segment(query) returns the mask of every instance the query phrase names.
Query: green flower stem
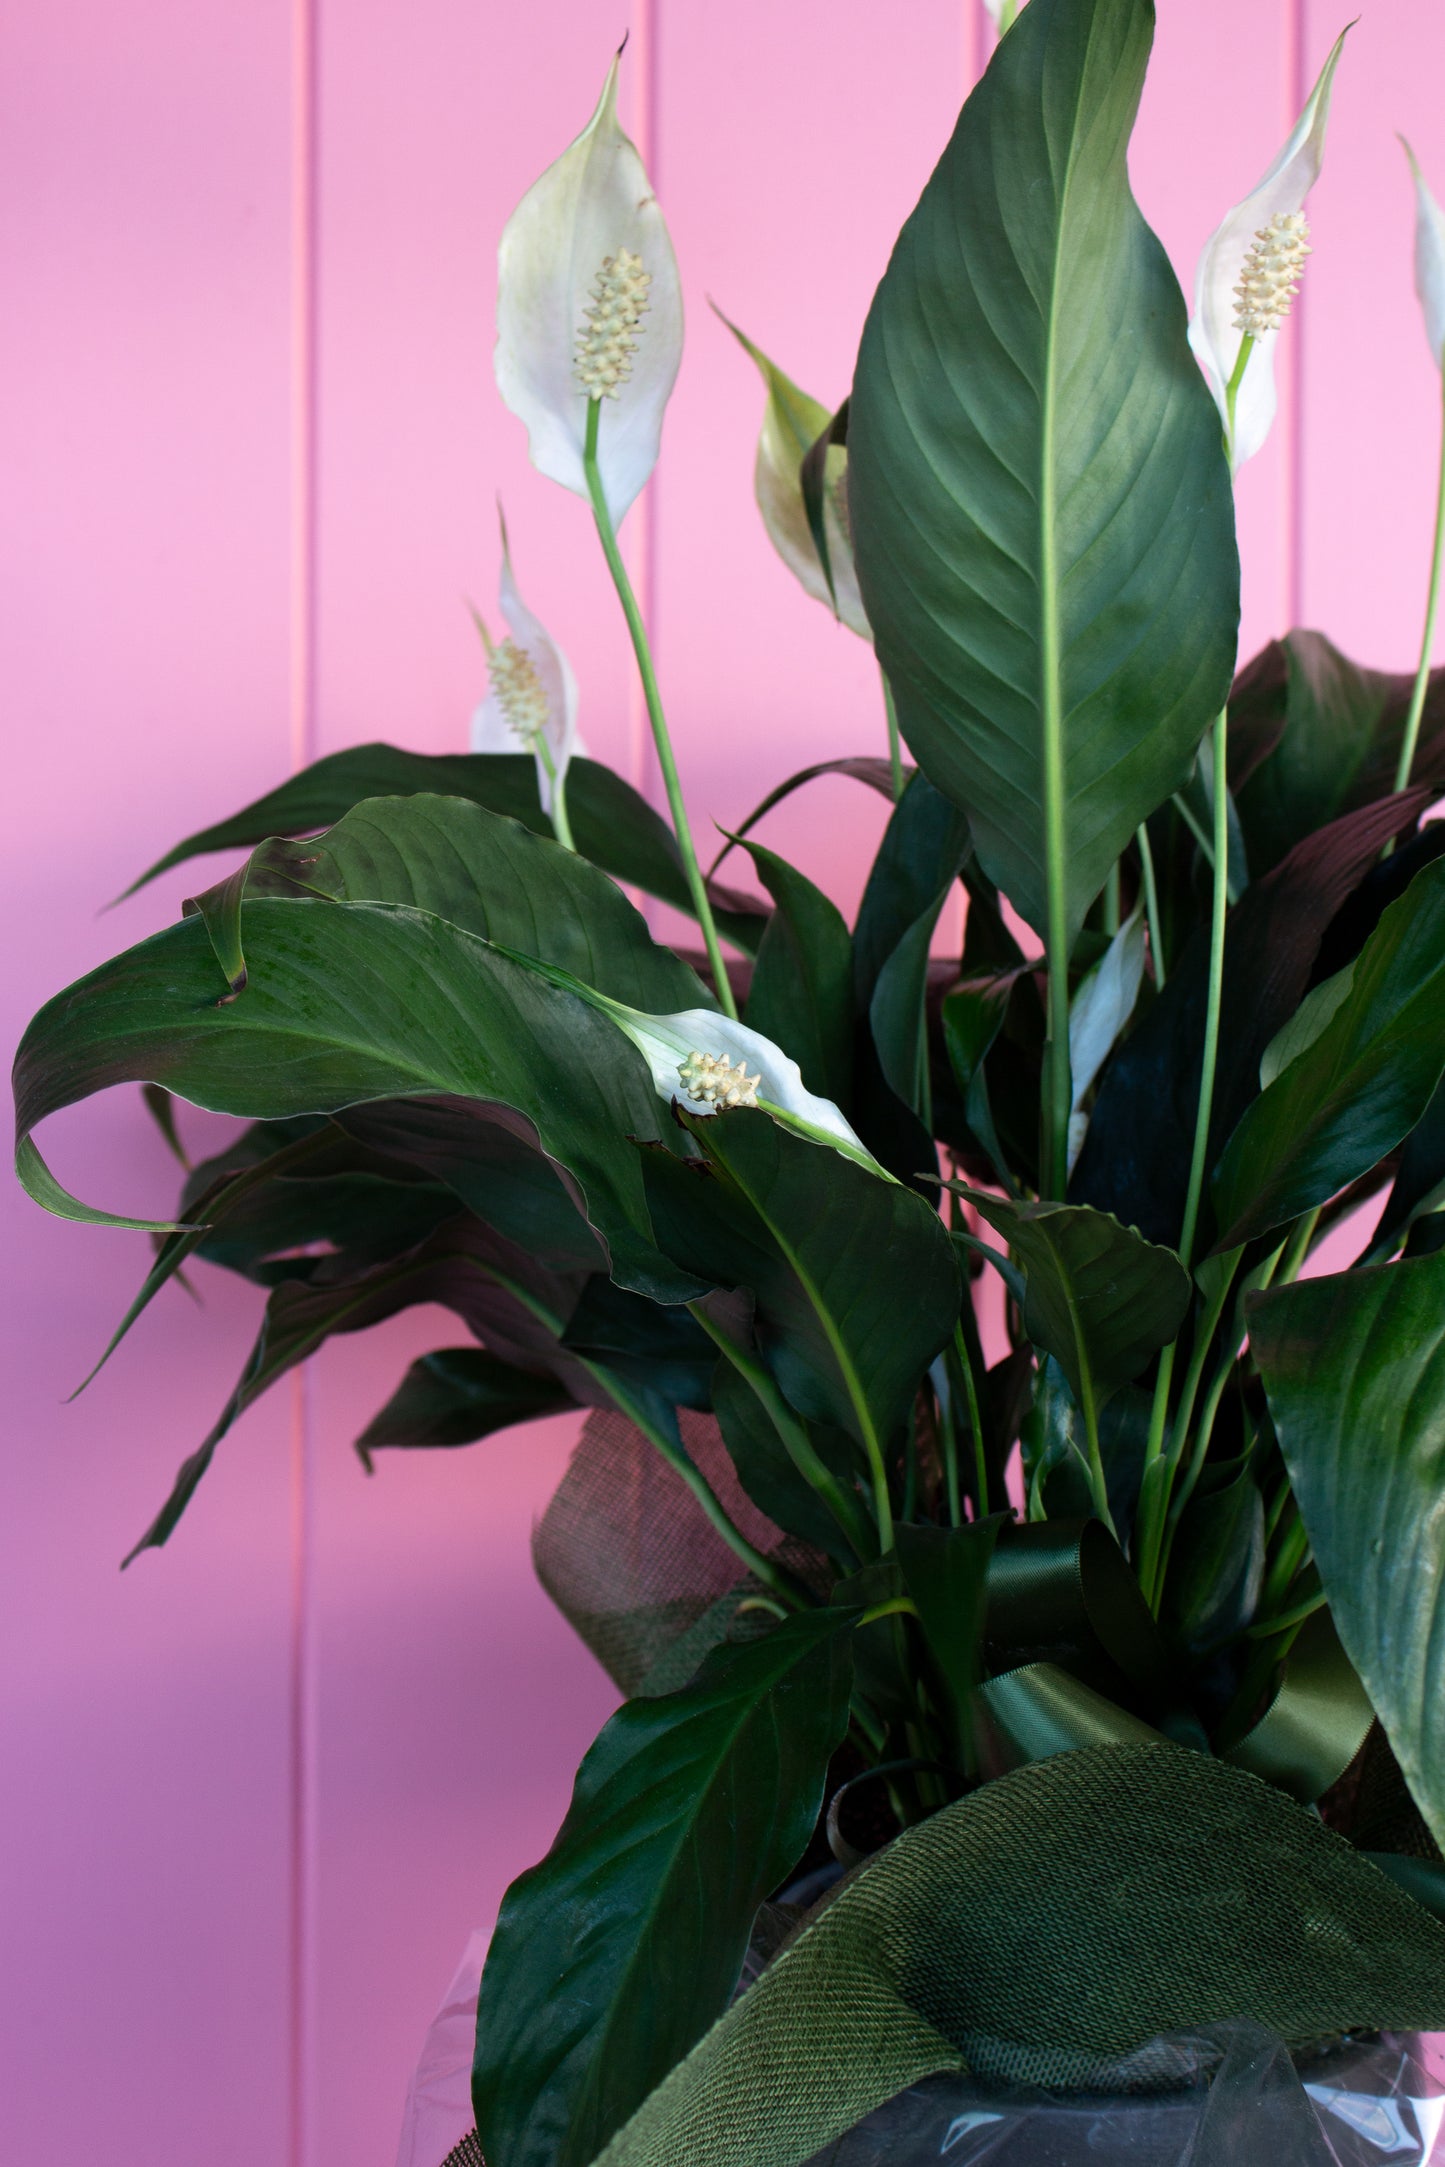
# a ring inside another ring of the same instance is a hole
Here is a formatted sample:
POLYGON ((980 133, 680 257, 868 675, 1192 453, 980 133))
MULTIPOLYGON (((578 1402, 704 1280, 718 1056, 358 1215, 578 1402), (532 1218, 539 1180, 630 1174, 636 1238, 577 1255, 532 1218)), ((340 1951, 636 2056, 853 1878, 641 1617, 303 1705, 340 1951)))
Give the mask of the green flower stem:
POLYGON ((1156 988, 1162 990, 1166 983, 1166 972, 1154 861, 1146 823, 1141 823, 1136 832, 1144 888, 1150 951, 1156 988))
MULTIPOLYGON (((1217 1062, 1228 901, 1227 867, 1228 858, 1227 711, 1222 711, 1213 725, 1213 869, 1210 959, 1200 1089, 1179 1250, 1187 1270, 1192 1262, 1206 1166, 1217 1062)), ((1170 1392, 1178 1345, 1176 1340, 1161 1352, 1147 1443, 1140 1499, 1140 1542, 1136 1560, 1142 1589, 1152 1604, 1158 1602, 1159 1558, 1169 1502, 1170 1468, 1154 1475, 1152 1466, 1163 1454, 1170 1392)))
POLYGON ((1429 682, 1431 657, 1441 581, 1442 557, 1445 553, 1445 374, 1442 374, 1442 414, 1441 459, 1437 490, 1436 516, 1421 654, 1406 720, 1394 785, 1396 791, 1403 791, 1409 784, 1429 682))
POLYGON ((877 1555, 877 1544, 860 1503, 844 1490, 822 1460, 800 1420, 787 1405, 776 1382, 760 1360, 716 1323, 701 1300, 687 1304, 691 1314, 724 1356, 750 1386, 772 1422, 794 1466, 823 1501, 860 1561, 877 1555))
POLYGON ((920 1614, 914 1601, 906 1595, 900 1595, 883 1601, 864 1612, 857 1620, 858 1627, 867 1626, 891 1616, 910 1616, 917 1620, 920 1614))
POLYGON ((1322 1588, 1280 1614, 1250 1626, 1242 1637, 1248 1640, 1259 1640, 1269 1638, 1301 1625, 1326 1604, 1327 1596, 1322 1588))
POLYGON ((565 796, 565 781, 559 781, 557 770, 551 750, 544 735, 537 738, 537 751, 551 785, 552 807, 549 817, 557 840, 563 847, 575 853, 575 846, 566 809, 565 796))
POLYGON ((1242 337, 1234 367, 1225 391, 1228 442, 1232 454, 1237 397, 1247 366, 1255 345, 1254 335, 1246 333, 1242 337))
POLYGON ((886 714, 893 797, 896 802, 902 797, 904 782, 900 732, 897 717, 896 706, 889 681, 880 668, 880 678, 882 685, 886 714))
POLYGON ((588 402, 584 451, 584 471, 602 546, 632 640, 675 833, 694 913, 700 926, 720 1006, 731 1019, 737 1020, 737 1010, 721 953, 715 922, 696 854, 644 622, 621 555, 598 466, 597 453, 601 400, 594 398, 588 402))

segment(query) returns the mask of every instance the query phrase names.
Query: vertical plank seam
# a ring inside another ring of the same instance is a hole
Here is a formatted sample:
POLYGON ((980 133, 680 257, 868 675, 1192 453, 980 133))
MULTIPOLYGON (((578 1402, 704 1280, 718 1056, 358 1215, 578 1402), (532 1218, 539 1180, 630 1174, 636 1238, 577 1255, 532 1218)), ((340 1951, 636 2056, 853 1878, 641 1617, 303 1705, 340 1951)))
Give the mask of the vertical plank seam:
MULTIPOLYGON (((1285 465, 1284 519, 1286 562, 1285 590, 1287 630, 1304 622, 1306 473, 1305 405, 1307 390, 1307 344, 1311 315, 1307 281, 1302 283, 1293 335, 1288 345, 1289 398, 1285 439, 1285 465)), ((1306 73, 1307 56, 1308 0, 1284 0, 1286 47, 1283 75, 1287 105, 1283 133, 1286 137, 1304 106, 1308 88, 1306 73)))
MULTIPOLYGON (((319 0, 290 0, 290 133, 289 572, 290 754, 293 773, 314 759, 317 749, 317 84, 319 0)), ((309 1377, 305 1366, 292 1377, 290 1401, 290 1564, 287 1705, 287 1834, 288 1862, 287 1975, 287 2106, 289 2167, 309 2167, 313 2155, 315 1739, 316 1695, 312 1555, 314 1536, 314 1442, 309 1377)))

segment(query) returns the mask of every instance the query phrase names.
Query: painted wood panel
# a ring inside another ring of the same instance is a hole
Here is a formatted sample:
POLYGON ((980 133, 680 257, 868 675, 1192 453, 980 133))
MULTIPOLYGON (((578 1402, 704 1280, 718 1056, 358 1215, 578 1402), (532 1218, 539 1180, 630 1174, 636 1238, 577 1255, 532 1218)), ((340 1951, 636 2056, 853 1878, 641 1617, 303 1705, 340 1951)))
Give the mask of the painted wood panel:
MULTIPOLYGON (((841 396, 874 280, 992 39, 981 0, 688 4, 464 6, 457 0, 259 0, 119 11, 63 0, 11 30, 0 215, 20 281, 8 352, 5 678, 24 743, 25 789, 4 804, 16 942, 4 989, 17 1027, 44 994, 174 908, 185 879, 98 926, 91 909, 179 833, 263 788, 301 756, 380 735, 429 751, 460 749, 483 676, 463 598, 493 604, 500 490, 524 590, 574 660, 590 747, 649 782, 626 641, 583 504, 536 476, 491 383, 495 237, 520 193, 587 117, 615 38, 631 29, 623 102, 651 163, 683 265, 689 341, 657 483, 628 526, 697 826, 737 821, 771 780, 832 752, 881 749, 884 728, 871 654, 798 592, 768 549, 750 495, 760 389, 709 296, 822 399, 841 396), (58 863, 49 834, 63 804, 73 840, 58 863)), ((457 1455, 395 1456, 368 1482, 348 1444, 416 1351, 461 1335, 441 1312, 326 1350, 297 1397, 277 1394, 238 1426, 171 1549, 120 1580, 111 1569, 219 1401, 255 1327, 255 1301, 211 1272, 200 1314, 175 1294, 77 1408, 54 1404, 102 1341, 144 1261, 138 1242, 47 1222, 7 1197, 6 1724, 4 1875, 9 1974, 0 2152, 55 2167, 102 2125, 115 2167, 274 2160, 288 2167, 390 2167, 406 2074, 461 1944, 557 1825, 576 1760, 612 1695, 530 1580, 527 1534, 564 1461, 573 1426, 554 1422, 457 1455)), ((1353 32, 1320 191, 1300 366, 1288 369, 1280 427, 1239 484, 1247 653, 1287 624, 1295 599, 1362 659, 1409 664, 1423 592, 1439 396, 1409 290, 1410 201, 1392 127, 1403 126, 1445 190, 1445 144, 1430 91, 1445 69, 1445 32, 1428 0, 1396 0, 1353 32)), ((1272 158, 1338 25, 1319 0, 1160 0, 1159 44, 1132 160, 1135 188, 1187 283, 1208 230, 1272 158)), ((165 1158, 129 1094, 58 1126, 60 1170, 103 1202, 161 1202, 171 1187, 165 1158)), ((853 784, 827 782, 772 818, 767 837, 851 905, 882 814, 853 784)))

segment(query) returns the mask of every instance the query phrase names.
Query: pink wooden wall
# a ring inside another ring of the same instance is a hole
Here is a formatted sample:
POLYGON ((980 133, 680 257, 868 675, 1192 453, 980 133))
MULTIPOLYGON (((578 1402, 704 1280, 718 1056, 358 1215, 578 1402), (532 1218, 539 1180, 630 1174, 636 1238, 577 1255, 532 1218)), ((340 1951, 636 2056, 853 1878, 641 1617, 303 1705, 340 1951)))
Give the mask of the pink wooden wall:
MULTIPOLYGON (((299 758, 375 735, 427 750, 460 749, 480 674, 461 596, 488 597, 497 570, 492 494, 505 493, 523 585, 578 667, 590 746, 646 781, 623 636, 581 504, 536 478, 490 380, 494 238, 519 194, 588 114, 612 45, 630 28, 625 98, 672 224, 690 304, 690 343, 651 500, 631 528, 695 814, 733 820, 781 772, 882 740, 871 661, 773 562, 749 500, 758 385, 704 302, 709 293, 822 399, 842 395, 867 297, 989 40, 979 0, 528 0, 135 0, 52 0, 7 15, 0 186, 8 292, 3 379, 4 998, 13 1038, 44 996, 177 907, 184 876, 98 921, 95 909, 179 834, 263 789, 299 758)), ((0 2158, 46 2167, 99 2151, 118 2167, 390 2167, 407 2072, 462 1942, 549 1838, 610 1690, 532 1585, 526 1544, 570 1442, 566 1422, 361 1476, 348 1441, 417 1349, 457 1336, 446 1318, 412 1319, 328 1353, 239 1425, 172 1546, 121 1578, 114 1568, 223 1397, 257 1320, 253 1294, 207 1270, 199 1309, 174 1289, 83 1401, 62 1408, 144 1269, 141 1238, 60 1226, 6 1191, 3 1506, 0 2158)), ((1412 661, 1428 537, 1438 391, 1410 294, 1410 198, 1393 128, 1403 128, 1445 189, 1445 16, 1434 0, 1373 0, 1344 61, 1284 422, 1240 485, 1250 648, 1300 614, 1373 663, 1412 661)), ((1136 190, 1185 273, 1223 207, 1259 176, 1346 12, 1343 0, 1160 0, 1159 51, 1135 153, 1136 190)), ((98 1202, 166 1209, 173 1172, 130 1091, 52 1125, 59 1171, 98 1202)), ((772 839, 852 902, 878 813, 840 782, 777 817, 772 839)))

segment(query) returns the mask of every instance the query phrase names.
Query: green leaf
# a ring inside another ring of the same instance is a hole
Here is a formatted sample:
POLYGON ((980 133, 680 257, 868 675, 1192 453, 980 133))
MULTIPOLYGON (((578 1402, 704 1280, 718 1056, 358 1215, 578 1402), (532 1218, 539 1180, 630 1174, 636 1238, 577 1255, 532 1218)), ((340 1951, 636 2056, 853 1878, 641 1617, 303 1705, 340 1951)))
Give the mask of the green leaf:
POLYGON ((305 904, 263 898, 246 905, 249 984, 241 997, 229 995, 199 919, 184 921, 121 955, 51 1001, 30 1024, 16 1059, 17 1168, 36 1200, 83 1218, 95 1216, 50 1178, 28 1134, 44 1116, 116 1081, 149 1080, 212 1110, 264 1118, 332 1111, 364 1100, 442 1094, 498 1103, 526 1117, 546 1154, 571 1174, 585 1199, 589 1220, 609 1246, 614 1276, 660 1299, 689 1300, 700 1288, 660 1257, 651 1240, 633 1137, 658 1138, 662 1109, 643 1063, 626 1038, 590 1006, 439 918, 391 904, 305 904))
POLYGON ((741 1109, 708 1119, 679 1116, 705 1157, 706 1171, 654 1152, 644 1154, 648 1195, 659 1240, 680 1267, 716 1284, 749 1288, 756 1298, 758 1340, 784 1392, 799 1413, 846 1430, 872 1453, 902 1429, 921 1375, 951 1334, 958 1313, 959 1283, 949 1240, 935 1212, 921 1199, 781 1130, 764 1114, 741 1109))
MULTIPOLYGON (((1300 841, 1339 816, 1391 793, 1414 675, 1386 673, 1356 665, 1319 632, 1298 629, 1273 644, 1242 671, 1230 699, 1229 752, 1230 775, 1252 869, 1256 875, 1278 862, 1300 841)), ((1438 785, 1445 780, 1445 670, 1433 671, 1412 772, 1416 782, 1438 785)))
POLYGON ((1077 1400, 1083 1401, 1086 1375, 1100 1401, 1139 1375, 1153 1354, 1177 1335, 1193 1296, 1190 1278, 1173 1251, 1148 1242, 1108 1214, 1087 1207, 1009 1202, 971 1192, 970 1201, 1009 1242, 1010 1251, 1025 1273, 1024 1327, 1035 1344, 1057 1359, 1077 1400))
MULTIPOLYGON (((375 742, 326 756, 230 818, 187 837, 132 884, 127 894, 174 866, 204 853, 255 845, 273 836, 294 836, 330 826, 364 799, 422 792, 469 799, 495 813, 509 815, 544 837, 552 833, 537 793, 536 763, 530 754, 427 756, 375 742)), ((569 816, 579 852, 624 885, 637 887, 691 915, 690 895, 675 839, 664 821, 619 775, 592 760, 575 759, 566 779, 569 816)), ((710 889, 721 932, 750 953, 763 932, 765 915, 753 899, 713 883, 710 889)))
MULTIPOLYGON (((748 1497, 776 1525, 850 1569, 857 1562, 835 1516, 790 1456, 772 1420, 750 1384, 726 1358, 717 1364, 712 1383, 712 1406, 737 1477, 748 1497)), ((843 1432, 818 1423, 810 1427, 809 1438, 828 1471, 851 1497, 857 1452, 843 1432)))
POLYGON ((630 1702, 609 1723, 581 1765, 569 1814, 548 1857, 513 1885, 504 1901, 482 1980, 472 2092, 481 2144, 496 2167, 583 2167, 722 2011, 737 1980, 756 1908, 796 1863, 818 1819, 828 1761, 846 1728, 851 1677, 845 1612, 823 1611, 793 1617, 752 1645, 717 1650, 682 1693, 630 1702))
POLYGON ((1265 1564, 1265 1514, 1259 1488, 1247 1468, 1240 1468, 1219 1486, 1197 1492, 1182 1514, 1171 1550, 1165 1592, 1165 1619, 1187 1648, 1206 1650, 1225 1640, 1254 1617, 1265 1564))
MULTIPOLYGON (((816 779, 833 775, 851 778, 868 786, 892 805, 894 798, 891 761, 882 756, 848 756, 814 764, 774 787, 726 839, 711 869, 714 874, 732 849, 738 846, 767 813, 800 788, 816 779)), ((904 772, 911 777, 912 769, 904 772)))
POLYGON ((1445 1841, 1445 1734, 1438 1717, 1445 1689, 1445 1527, 1439 1503, 1445 1490, 1445 1253, 1410 1261, 1315 1279, 1252 1297, 1247 1307, 1250 1339, 1293 1490, 1341 1642, 1388 1734, 1391 1746, 1437 1842, 1445 1841))
POLYGON ((553 1379, 521 1369, 479 1348, 440 1349, 412 1363, 398 1388, 355 1441, 355 1448, 369 1470, 375 1451, 393 1448, 454 1448, 477 1441, 510 1426, 565 1410, 575 1404, 570 1394, 553 1379))
POLYGON ((1369 1170, 1405 1137, 1424 1113, 1445 1067, 1445 858, 1422 868, 1403 895, 1387 909, 1354 964, 1347 994, 1320 1032, 1254 1101, 1236 1128, 1214 1176, 1213 1190, 1220 1249, 1229 1249, 1295 1219, 1369 1170))
POLYGON ((951 1746, 962 1777, 976 1773, 970 1762, 972 1696, 986 1676, 985 1633, 989 1568, 1002 1519, 1001 1514, 957 1528, 902 1524, 895 1531, 896 1554, 906 1588, 916 1606, 933 1673, 936 1702, 949 1729, 951 1746))
POLYGON ((865 325, 850 413, 850 497, 861 588, 907 743, 939 788, 968 810, 981 864, 1053 950, 1068 944, 1139 822, 1188 778, 1197 741, 1228 695, 1239 605, 1232 495, 1216 409, 1185 344, 1185 308, 1169 262, 1130 194, 1125 157, 1153 34, 1150 0, 1032 0, 987 68, 898 243, 865 325))
POLYGON ((746 1023, 775 1041, 799 1063, 806 1087, 847 1109, 851 1076, 853 1018, 851 937, 840 912, 825 894, 774 852, 752 842, 745 845, 776 907, 758 949, 747 1001, 746 1023))
MULTIPOLYGON (((324 834, 303 842, 270 839, 253 854, 244 884, 245 894, 398 904, 435 914, 464 930, 560 968, 609 997, 657 1014, 715 1004, 694 972, 675 955, 652 940, 644 921, 610 878, 573 851, 464 799, 419 795, 363 801, 324 834)), ((238 874, 213 893, 243 908, 238 874)), ((226 928, 223 953, 239 957, 241 942, 226 928)))
POLYGON ((716 1352, 714 1344, 685 1307, 660 1305, 615 1284, 601 1273, 588 1278, 562 1338, 565 1347, 605 1367, 614 1375, 673 1404, 707 1411, 716 1352))
POLYGON ((932 1128, 932 1108, 927 1029, 927 997, 931 943, 938 917, 953 888, 951 877, 905 932, 879 972, 869 1006, 869 1024, 882 1075, 897 1097, 917 1114, 925 1127, 932 1128))

